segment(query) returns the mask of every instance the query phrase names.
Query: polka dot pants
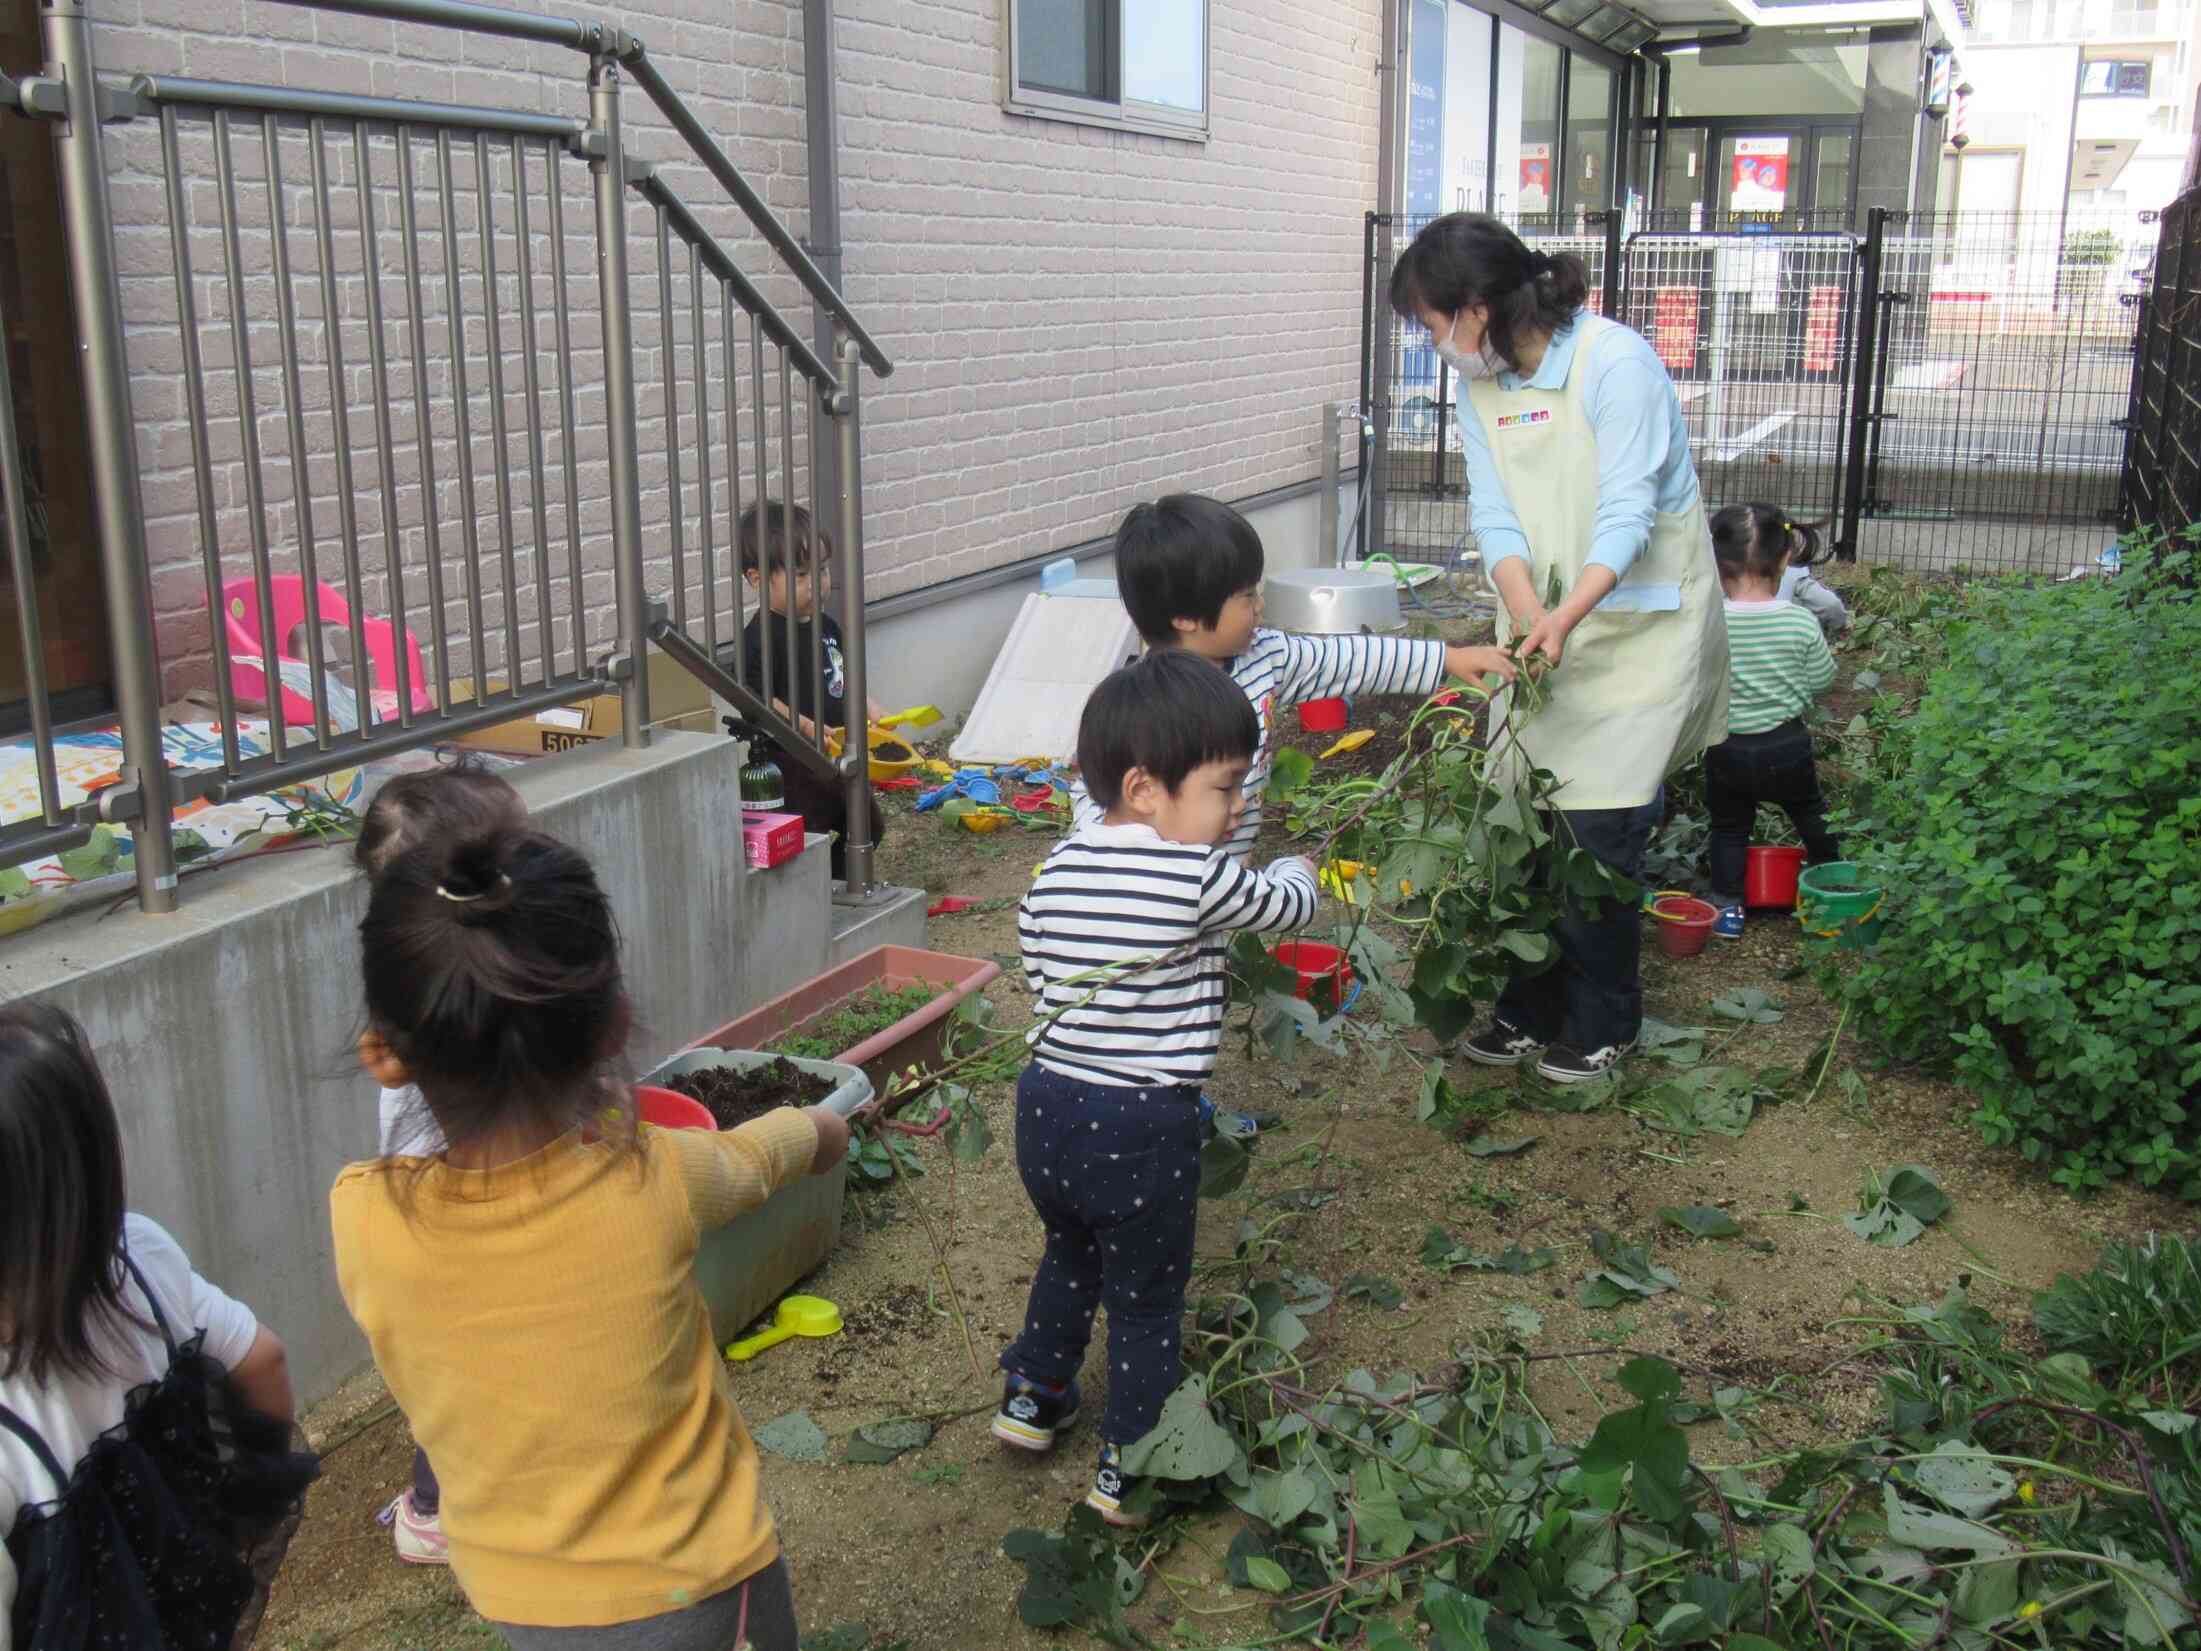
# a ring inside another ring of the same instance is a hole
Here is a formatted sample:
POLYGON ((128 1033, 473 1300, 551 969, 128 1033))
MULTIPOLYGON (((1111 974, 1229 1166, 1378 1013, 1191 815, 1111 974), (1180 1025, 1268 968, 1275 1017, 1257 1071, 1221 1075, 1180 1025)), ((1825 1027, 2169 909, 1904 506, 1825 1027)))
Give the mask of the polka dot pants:
POLYGON ((1180 1374, 1181 1320, 1194 1249, 1201 1140, 1196 1087, 1138 1089, 1082 1083, 1032 1065, 1017 1086, 1016 1149, 1019 1174, 1046 1229, 1046 1249, 1034 1279, 1022 1333, 1000 1356, 1003 1369, 1054 1387, 1072 1380, 1083 1363, 1097 1307, 1108 1310, 1108 1384, 1100 1436, 1108 1443, 1127 1444, 1151 1430, 1180 1374))

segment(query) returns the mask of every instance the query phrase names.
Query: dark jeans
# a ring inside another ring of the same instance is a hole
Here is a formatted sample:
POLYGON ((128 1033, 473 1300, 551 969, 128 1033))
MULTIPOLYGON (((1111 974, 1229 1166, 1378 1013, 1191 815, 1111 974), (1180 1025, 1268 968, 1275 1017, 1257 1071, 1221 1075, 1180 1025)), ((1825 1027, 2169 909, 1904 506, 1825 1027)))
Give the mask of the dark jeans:
POLYGON ((1130 1088, 1078 1082, 1032 1064, 1018 1081, 1016 1151, 1019 1174, 1047 1233, 1044 1254, 1033 1280, 1023 1332, 1000 1356, 1003 1369, 1052 1387, 1074 1379, 1085 1357, 1096 1308, 1108 1307, 1108 1391, 1100 1438, 1110 1444, 1127 1445, 1151 1430, 1179 1377, 1184 1298, 1193 1262, 1200 1166, 1201 1133, 1197 1087, 1130 1088))
MULTIPOLYGON (((1546 1043, 1562 1042, 1584 1053, 1631 1044, 1640 1030, 1643 1009, 1640 967, 1641 918, 1635 903, 1611 900, 1583 901, 1570 896, 1566 912, 1551 931, 1560 955, 1541 970, 1514 972, 1496 1004, 1496 1015, 1515 1030, 1546 1043)), ((1630 881, 1640 880, 1650 840, 1663 815, 1663 795, 1638 808, 1560 811, 1552 826, 1558 832, 1572 831, 1574 842, 1630 881)))
POLYGON ((1709 867, 1713 894, 1722 904, 1740 903, 1745 885, 1746 855, 1760 803, 1782 805, 1802 838, 1811 863, 1823 863, 1840 859, 1839 841, 1827 830, 1824 801, 1815 767, 1813 742, 1801 719, 1794 719, 1767 731, 1732 736, 1707 750, 1705 791, 1710 822, 1709 867))
POLYGON ((497 1623, 512 1651, 738 1651, 797 1651, 800 1638, 788 1570, 783 1557, 732 1588, 685 1608, 623 1623, 587 1628, 544 1628, 497 1623))
MULTIPOLYGON (((782 770, 787 811, 801 815, 809 831, 835 833, 831 849, 831 875, 840 881, 846 879, 846 837, 848 814, 845 785, 837 780, 828 782, 814 777, 793 758, 779 754, 774 759, 782 770)), ((872 844, 883 842, 884 828, 883 817, 874 795, 868 794, 872 844)))
POLYGON ((425 1517, 438 1517, 440 1509, 440 1486, 425 1450, 416 1446, 413 1474, 412 1498, 415 1511, 425 1517))

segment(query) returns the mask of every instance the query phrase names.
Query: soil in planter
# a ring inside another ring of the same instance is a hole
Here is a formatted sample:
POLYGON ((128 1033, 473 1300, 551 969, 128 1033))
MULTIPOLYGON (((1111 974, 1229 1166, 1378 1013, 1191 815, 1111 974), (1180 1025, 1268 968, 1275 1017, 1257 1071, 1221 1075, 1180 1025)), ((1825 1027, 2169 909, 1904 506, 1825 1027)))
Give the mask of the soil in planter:
POLYGON ((915 754, 911 747, 897 741, 888 740, 880 742, 870 747, 870 757, 874 760, 886 763, 901 763, 911 761, 915 754))
POLYGON ((923 1008, 938 995, 938 988, 918 983, 905 987, 874 986, 863 991, 826 1016, 766 1046, 772 1052, 806 1059, 831 1059, 923 1008))
POLYGON ((807 1074, 784 1058, 758 1068, 705 1067, 665 1081, 661 1086, 698 1101, 709 1110, 720 1129, 729 1129, 785 1106, 807 1106, 824 1101, 837 1086, 829 1078, 807 1074))

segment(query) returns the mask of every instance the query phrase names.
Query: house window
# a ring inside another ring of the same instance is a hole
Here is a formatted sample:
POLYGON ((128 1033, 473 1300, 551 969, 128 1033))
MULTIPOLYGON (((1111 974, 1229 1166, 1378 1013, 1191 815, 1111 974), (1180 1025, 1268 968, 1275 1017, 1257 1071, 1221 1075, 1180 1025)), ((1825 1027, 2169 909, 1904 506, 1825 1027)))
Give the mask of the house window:
POLYGON ((1206 0, 1008 0, 1008 107, 1015 112, 1198 137, 1206 132, 1208 100, 1208 9, 1206 0))
POLYGON ((2093 60, 2082 64, 2079 95, 2083 97, 2146 97, 2150 94, 2151 64, 2148 60, 2093 60))

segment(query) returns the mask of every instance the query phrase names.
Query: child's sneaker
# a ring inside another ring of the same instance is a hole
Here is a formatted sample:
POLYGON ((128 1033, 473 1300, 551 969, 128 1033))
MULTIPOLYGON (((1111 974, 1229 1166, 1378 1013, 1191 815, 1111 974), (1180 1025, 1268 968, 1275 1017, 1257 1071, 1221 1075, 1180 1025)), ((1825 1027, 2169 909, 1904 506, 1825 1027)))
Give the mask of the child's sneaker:
POLYGON ((1515 1067, 1523 1061, 1541 1054, 1546 1047, 1545 1041, 1527 1034, 1500 1018, 1494 1017, 1489 1025, 1460 1044, 1458 1052, 1471 1062, 1492 1067, 1515 1067))
POLYGON ((1085 1504, 1095 1510, 1108 1524, 1134 1529, 1147 1523, 1145 1516, 1127 1511, 1122 1505, 1130 1496, 1138 1481, 1123 1472, 1120 1465, 1120 1453, 1114 1445, 1102 1444, 1093 1485, 1085 1497, 1085 1504))
POLYGON ((449 1564, 447 1540, 441 1528, 439 1513, 423 1514, 415 1507, 412 1492, 408 1489, 392 1501, 378 1516, 378 1523, 391 1528, 396 1552, 401 1561, 418 1565, 445 1565, 449 1564))
POLYGON ((1740 903, 1720 908, 1712 928, 1712 935, 1725 939, 1741 939, 1744 933, 1745 909, 1740 903))
POLYGON ((1007 1377, 1001 1405, 990 1427, 993 1436, 1005 1443, 1036 1453, 1052 1450, 1058 1434, 1072 1426, 1080 1410, 1080 1394, 1074 1380, 1065 1387, 1051 1388, 1013 1373, 1007 1377))

